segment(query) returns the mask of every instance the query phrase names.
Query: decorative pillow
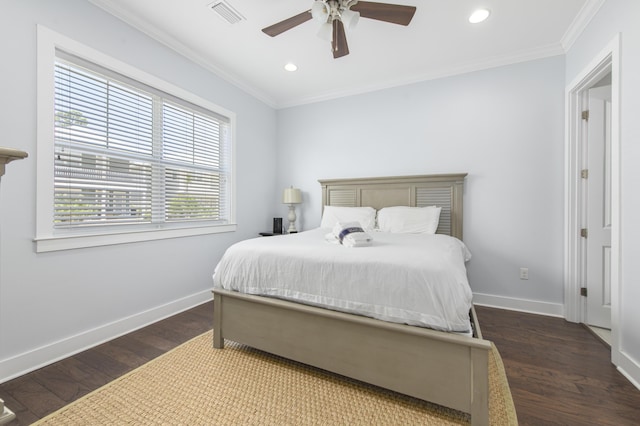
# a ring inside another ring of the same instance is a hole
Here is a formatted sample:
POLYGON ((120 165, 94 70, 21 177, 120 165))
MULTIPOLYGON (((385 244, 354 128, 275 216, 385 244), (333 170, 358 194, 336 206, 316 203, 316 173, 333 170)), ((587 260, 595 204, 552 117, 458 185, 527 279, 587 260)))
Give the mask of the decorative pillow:
POLYGON ((416 207, 397 206, 379 209, 377 217, 378 223, 378 230, 383 232, 398 233, 423 233, 434 234, 438 227, 441 208, 436 206, 422 207, 416 207))
POLYGON ((352 207, 326 206, 324 208, 320 227, 333 229, 337 222, 341 222, 345 223, 350 222, 359 222, 364 231, 370 231, 374 229, 375 225, 376 211, 371 207, 352 207))

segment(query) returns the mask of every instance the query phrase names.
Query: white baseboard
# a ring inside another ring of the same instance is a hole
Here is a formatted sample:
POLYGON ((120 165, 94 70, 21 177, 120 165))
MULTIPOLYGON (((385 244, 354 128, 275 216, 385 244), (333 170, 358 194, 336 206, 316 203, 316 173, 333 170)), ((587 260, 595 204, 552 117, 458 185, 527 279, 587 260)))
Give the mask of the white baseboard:
MULTIPOLYGON (((85 332, 20 355, 0 361, 0 384, 80 352, 148 325, 212 300, 211 291, 205 291, 169 303, 85 332)), ((558 317, 563 317, 563 305, 545 302, 474 293, 474 304, 484 306, 530 313, 558 317)), ((636 388, 640 389, 640 365, 624 353, 619 353, 617 368, 636 388)))
POLYGON ((84 332, 21 354, 0 361, 0 384, 80 352, 171 316, 212 300, 212 294, 209 290, 194 294, 151 309, 84 332))
POLYGON ((618 358, 618 363, 617 368, 636 388, 640 390, 640 364, 631 358, 623 352, 620 352, 618 358))
POLYGON ((537 314, 564 318, 564 305, 561 304, 523 299, 512 298, 478 293, 473 293, 473 303, 477 305, 537 314))
POLYGON ((10 422, 15 419, 15 415, 9 408, 5 406, 3 401, 0 398, 0 425, 6 424, 10 422))

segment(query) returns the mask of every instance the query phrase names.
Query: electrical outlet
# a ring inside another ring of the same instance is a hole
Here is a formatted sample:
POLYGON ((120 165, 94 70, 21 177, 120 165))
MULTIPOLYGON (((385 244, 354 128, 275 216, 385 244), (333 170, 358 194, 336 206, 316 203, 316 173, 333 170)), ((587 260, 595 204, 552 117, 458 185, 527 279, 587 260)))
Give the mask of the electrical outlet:
POLYGON ((528 268, 522 267, 520 269, 520 279, 523 280, 528 280, 529 278, 529 272, 528 268))

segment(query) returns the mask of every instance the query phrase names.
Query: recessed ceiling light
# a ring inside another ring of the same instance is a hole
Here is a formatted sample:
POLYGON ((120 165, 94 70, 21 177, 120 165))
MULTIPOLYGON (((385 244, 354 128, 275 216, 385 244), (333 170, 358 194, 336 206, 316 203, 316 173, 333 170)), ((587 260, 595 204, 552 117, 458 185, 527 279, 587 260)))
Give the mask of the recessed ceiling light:
POLYGON ((288 63, 284 66, 285 70, 292 72, 296 71, 298 68, 295 64, 291 63, 288 63))
POLYGON ((475 11, 474 11, 470 17, 469 18, 469 22, 472 23, 478 23, 482 22, 488 18, 490 14, 490 11, 486 9, 479 9, 475 11))

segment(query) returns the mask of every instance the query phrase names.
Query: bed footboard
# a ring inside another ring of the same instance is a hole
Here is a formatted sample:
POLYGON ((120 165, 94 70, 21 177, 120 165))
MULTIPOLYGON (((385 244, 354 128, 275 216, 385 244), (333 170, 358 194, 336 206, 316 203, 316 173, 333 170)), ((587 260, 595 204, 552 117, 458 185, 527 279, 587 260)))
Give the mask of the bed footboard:
POLYGON ((224 348, 224 338, 245 344, 264 351, 418 398, 472 414, 472 425, 488 425, 488 353, 492 345, 486 340, 377 320, 280 300, 214 289, 214 348, 224 348))

